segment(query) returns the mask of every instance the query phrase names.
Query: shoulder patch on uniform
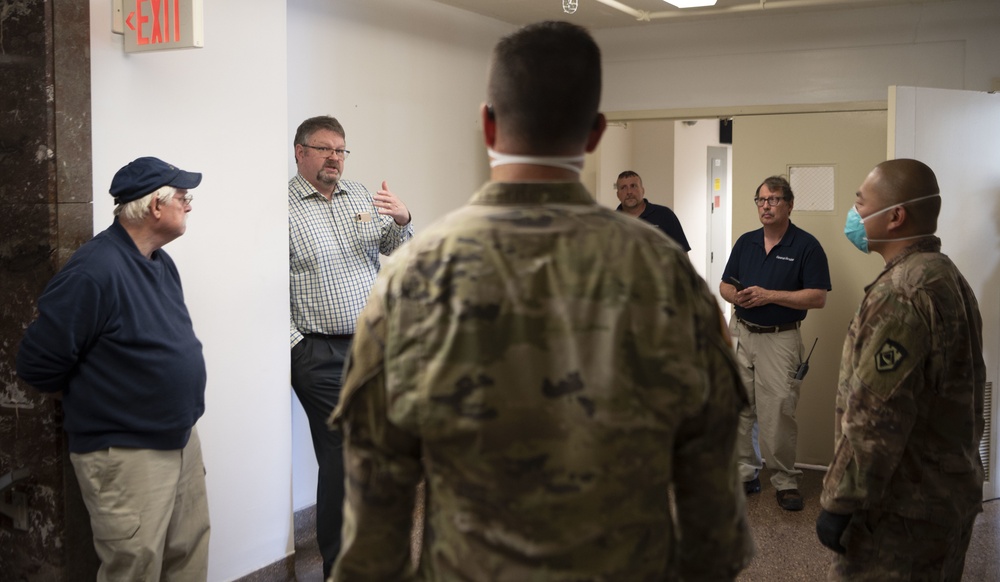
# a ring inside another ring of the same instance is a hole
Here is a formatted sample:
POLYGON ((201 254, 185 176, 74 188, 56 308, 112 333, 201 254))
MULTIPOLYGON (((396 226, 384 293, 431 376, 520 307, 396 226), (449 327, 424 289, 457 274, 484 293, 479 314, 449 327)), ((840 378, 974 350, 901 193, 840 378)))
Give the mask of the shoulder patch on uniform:
POLYGON ((890 372, 896 370, 906 357, 908 353, 904 347, 891 339, 887 339, 875 355, 875 368, 879 373, 890 372))

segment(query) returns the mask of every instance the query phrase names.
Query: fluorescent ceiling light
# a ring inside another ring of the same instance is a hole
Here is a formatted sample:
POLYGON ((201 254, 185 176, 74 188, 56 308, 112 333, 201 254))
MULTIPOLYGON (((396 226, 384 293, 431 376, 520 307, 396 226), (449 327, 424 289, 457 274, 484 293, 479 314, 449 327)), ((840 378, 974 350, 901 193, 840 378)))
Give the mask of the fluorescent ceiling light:
POLYGON ((666 2, 678 8, 689 8, 713 6, 716 4, 716 0, 663 0, 666 2))

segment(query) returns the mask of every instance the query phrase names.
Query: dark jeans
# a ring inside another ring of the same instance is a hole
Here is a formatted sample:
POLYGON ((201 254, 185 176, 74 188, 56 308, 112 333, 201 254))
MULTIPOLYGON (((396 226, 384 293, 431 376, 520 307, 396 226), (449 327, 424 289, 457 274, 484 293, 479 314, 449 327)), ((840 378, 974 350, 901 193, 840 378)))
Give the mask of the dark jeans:
POLYGON ((292 386, 309 420, 311 435, 319 468, 316 507, 317 541, 323 561, 324 579, 328 577, 341 546, 341 531, 345 484, 341 432, 328 429, 327 421, 338 402, 343 380, 343 369, 351 341, 350 336, 307 336, 291 350, 291 380, 292 386))

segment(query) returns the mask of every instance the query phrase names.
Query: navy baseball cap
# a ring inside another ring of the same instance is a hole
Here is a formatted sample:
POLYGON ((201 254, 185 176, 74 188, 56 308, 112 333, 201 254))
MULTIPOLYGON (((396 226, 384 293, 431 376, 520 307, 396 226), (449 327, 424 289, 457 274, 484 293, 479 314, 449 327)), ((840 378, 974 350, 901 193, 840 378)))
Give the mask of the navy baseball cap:
POLYGON ((138 199, 155 191, 164 186, 170 186, 183 189, 191 189, 196 187, 201 183, 202 173, 184 171, 155 157, 140 157, 120 169, 113 178, 109 192, 114 198, 116 204, 122 204, 138 199))

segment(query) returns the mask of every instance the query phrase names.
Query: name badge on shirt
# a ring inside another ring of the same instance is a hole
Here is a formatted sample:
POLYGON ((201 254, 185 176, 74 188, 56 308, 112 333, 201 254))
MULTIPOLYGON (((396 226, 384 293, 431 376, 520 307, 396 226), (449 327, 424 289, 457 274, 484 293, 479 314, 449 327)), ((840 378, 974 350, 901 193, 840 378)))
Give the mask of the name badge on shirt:
POLYGON ((367 212, 363 212, 356 215, 355 219, 359 222, 370 222, 372 219, 371 214, 367 212))

